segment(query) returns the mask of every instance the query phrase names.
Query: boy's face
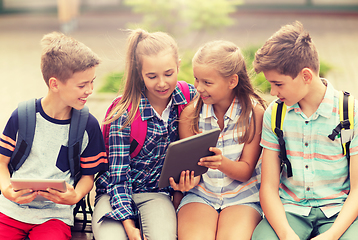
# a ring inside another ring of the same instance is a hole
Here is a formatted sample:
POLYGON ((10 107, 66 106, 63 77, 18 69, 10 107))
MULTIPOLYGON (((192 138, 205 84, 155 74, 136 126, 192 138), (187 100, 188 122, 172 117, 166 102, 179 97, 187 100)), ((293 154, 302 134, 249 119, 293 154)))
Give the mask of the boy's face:
POLYGON ((275 70, 262 71, 263 72, 267 80, 271 85, 271 90, 270 94, 273 96, 276 96, 288 106, 291 106, 301 101, 306 95, 308 93, 306 84, 304 83, 302 74, 301 73, 294 79, 288 75, 284 75, 279 73, 275 70))
POLYGON ((157 55, 153 56, 142 56, 142 76, 144 83, 146 87, 146 95, 152 104, 163 101, 169 102, 169 99, 175 88, 177 83, 178 66, 173 56, 172 51, 160 51, 157 55))
POLYGON ((59 81, 58 92, 61 99, 64 104, 70 107, 74 108, 78 110, 82 109, 87 101, 87 97, 93 92, 93 84, 95 77, 96 66, 83 71, 74 73, 71 78, 70 78, 64 83, 59 81))

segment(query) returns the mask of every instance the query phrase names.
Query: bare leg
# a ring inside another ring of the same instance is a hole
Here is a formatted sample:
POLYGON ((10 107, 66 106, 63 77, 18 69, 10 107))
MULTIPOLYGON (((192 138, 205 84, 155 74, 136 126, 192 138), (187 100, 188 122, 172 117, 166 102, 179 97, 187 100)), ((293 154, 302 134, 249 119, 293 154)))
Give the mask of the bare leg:
POLYGON ((216 210, 210 206, 202 203, 194 203, 185 204, 179 211, 178 214, 178 240, 213 240, 215 239, 218 218, 218 214, 216 210))
POLYGON ((253 232, 257 224, 260 222, 261 218, 260 214, 253 208, 249 206, 243 205, 235 205, 226 208, 222 210, 219 216, 218 225, 217 236, 216 240, 229 240, 233 239, 238 240, 250 240, 253 232))

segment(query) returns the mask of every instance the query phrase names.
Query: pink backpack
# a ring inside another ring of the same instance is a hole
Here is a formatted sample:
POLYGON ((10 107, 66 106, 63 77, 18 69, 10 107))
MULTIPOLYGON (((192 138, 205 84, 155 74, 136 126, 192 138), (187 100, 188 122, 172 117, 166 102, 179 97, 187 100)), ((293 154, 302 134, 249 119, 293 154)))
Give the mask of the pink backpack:
MULTIPOLYGON (((138 108, 135 115, 134 120, 131 125, 130 140, 131 145, 130 150, 130 155, 132 159, 137 156, 144 144, 147 132, 147 121, 142 121, 139 110, 138 108)), ((190 102, 190 91, 187 82, 183 81, 177 81, 177 85, 184 95, 184 96, 188 103, 190 102)), ((107 155, 109 157, 109 138, 110 124, 102 125, 102 132, 104 139, 107 155)), ((116 105, 117 105, 121 98, 120 96, 114 100, 108 109, 106 113, 105 120, 111 111, 116 105)), ((181 112, 187 104, 183 105, 178 105, 178 117, 181 113, 181 112)), ((132 105, 130 104, 127 111, 130 111, 132 105)))

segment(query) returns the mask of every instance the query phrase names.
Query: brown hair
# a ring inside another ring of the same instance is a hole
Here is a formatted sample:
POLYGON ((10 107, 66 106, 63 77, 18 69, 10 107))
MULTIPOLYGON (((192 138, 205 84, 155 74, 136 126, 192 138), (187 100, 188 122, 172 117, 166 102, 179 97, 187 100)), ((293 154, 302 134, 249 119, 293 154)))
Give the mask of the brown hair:
POLYGON ((278 71, 281 74, 287 75, 293 78, 296 78, 300 71, 304 68, 309 68, 318 75, 319 71, 319 57, 315 46, 308 32, 304 30, 303 25, 297 21, 295 23, 281 27, 281 29, 271 36, 260 49, 256 52, 255 59, 253 63, 255 71, 258 73, 263 71, 274 70, 278 71))
MULTIPOLYGON (((242 143, 247 141, 251 142, 255 134, 256 128, 254 123, 254 133, 249 140, 250 134, 249 128, 250 124, 250 114, 252 113, 253 120, 255 124, 255 115, 253 109, 254 107, 252 99, 256 99, 261 104, 263 108, 266 108, 266 103, 254 90, 247 72, 244 58, 239 48, 232 42, 219 40, 221 41, 216 41, 208 42, 197 51, 192 60, 193 64, 203 64, 211 66, 218 71, 218 72, 222 77, 227 78, 235 74, 238 74, 238 84, 233 90, 241 106, 241 114, 236 125, 237 130, 243 129, 244 133, 242 137, 239 137, 238 142, 242 143)), ((191 125, 194 132, 198 132, 198 122, 199 116, 203 103, 202 99, 198 98, 195 108, 193 120, 191 125)))
POLYGON ((179 67, 178 46, 174 39, 166 33, 160 32, 148 33, 147 31, 140 29, 132 30, 127 40, 126 64, 125 69, 125 86, 121 100, 118 103, 110 112, 105 120, 104 125, 112 122, 119 118, 128 108, 131 103, 132 105, 128 118, 123 127, 127 126, 132 122, 139 105, 142 90, 145 86, 142 76, 142 56, 154 56, 163 51, 168 50, 172 51, 173 57, 179 67))
POLYGON ((84 71, 89 68, 96 66, 100 63, 100 59, 92 50, 82 43, 72 38, 61 33, 54 32, 47 34, 42 38, 41 43, 42 47, 41 66, 43 77, 47 85, 49 84, 49 78, 54 77, 61 81, 65 83, 73 74, 77 72, 84 71))

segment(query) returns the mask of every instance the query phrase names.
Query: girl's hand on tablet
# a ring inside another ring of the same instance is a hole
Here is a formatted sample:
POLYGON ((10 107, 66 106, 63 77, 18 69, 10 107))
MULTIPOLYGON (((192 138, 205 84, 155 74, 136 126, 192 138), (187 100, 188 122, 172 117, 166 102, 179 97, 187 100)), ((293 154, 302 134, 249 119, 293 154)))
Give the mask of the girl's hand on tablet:
POLYGON ((198 165, 210 168, 211 169, 219 169, 221 166, 224 158, 220 149, 215 147, 210 147, 209 150, 210 151, 214 153, 215 155, 202 158, 200 160, 198 164, 198 165))
POLYGON ((191 172, 188 170, 181 172, 179 183, 177 184, 171 176, 169 179, 169 181, 171 186, 175 191, 179 191, 184 192, 188 191, 194 187, 198 184, 200 180, 200 176, 194 177, 194 171, 191 171, 191 172))

